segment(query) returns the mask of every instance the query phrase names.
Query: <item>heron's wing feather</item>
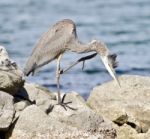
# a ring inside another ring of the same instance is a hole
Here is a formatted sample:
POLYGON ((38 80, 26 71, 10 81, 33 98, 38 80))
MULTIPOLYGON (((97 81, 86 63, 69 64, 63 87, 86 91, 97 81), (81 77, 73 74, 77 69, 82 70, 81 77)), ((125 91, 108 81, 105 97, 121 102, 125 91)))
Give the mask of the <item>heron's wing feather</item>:
POLYGON ((33 51, 27 62, 25 67, 24 70, 25 75, 27 75, 34 71, 38 68, 48 63, 56 58, 59 54, 64 52, 65 50, 65 45, 68 40, 69 40, 70 36, 65 28, 63 28, 60 26, 54 25, 56 26, 51 27, 48 31, 49 32, 44 33, 38 42, 33 50, 33 51))

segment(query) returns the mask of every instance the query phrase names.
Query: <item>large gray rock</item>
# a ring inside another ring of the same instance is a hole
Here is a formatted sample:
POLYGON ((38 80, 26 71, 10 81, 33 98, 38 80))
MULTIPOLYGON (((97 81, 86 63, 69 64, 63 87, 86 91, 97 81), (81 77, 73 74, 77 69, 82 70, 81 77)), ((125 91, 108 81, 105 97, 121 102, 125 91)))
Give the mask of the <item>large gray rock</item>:
POLYGON ((34 105, 27 107, 21 114, 18 120, 15 125, 6 135, 6 139, 28 139, 37 139, 37 138, 41 139, 46 138, 51 139, 55 139, 59 138, 64 139, 68 138, 70 139, 81 138, 85 139, 89 138, 95 138, 101 137, 98 139, 103 139, 102 136, 98 135, 100 136, 93 135, 87 132, 81 131, 79 131, 76 127, 72 127, 64 123, 62 123, 54 119, 50 119, 41 109, 34 105))
POLYGON ((150 129, 148 132, 144 133, 137 133, 137 131, 129 125, 125 124, 123 126, 117 127, 116 126, 117 134, 117 139, 150 139, 150 129))
POLYGON ((150 99, 149 101, 150 95, 150 78, 148 77, 139 76, 131 75, 124 75, 119 78, 121 84, 121 88, 118 87, 117 84, 113 81, 94 88, 90 96, 87 101, 87 104, 94 110, 99 113, 103 115, 112 121, 120 125, 126 124, 131 126, 133 128, 139 133, 142 132, 147 132, 147 131, 150 127, 150 99))
MULTIPOLYGON (((45 112, 47 112, 54 104, 52 103, 56 100, 56 96, 52 93, 46 88, 37 84, 31 83, 25 83, 23 87, 20 89, 16 95, 17 96, 18 96, 23 99, 28 100, 32 103, 33 102, 40 108, 45 112)), ((23 101, 25 102, 20 102, 16 104, 17 110, 22 109, 22 110, 24 109, 20 107, 22 107, 26 108, 22 105, 28 106, 26 105, 30 103, 27 103, 27 101, 23 101)))
POLYGON ((23 110, 27 107, 33 104, 36 104, 40 109, 46 113, 52 109, 54 105, 54 101, 56 104, 56 96, 52 93, 46 88, 37 84, 31 83, 25 83, 24 85, 18 92, 15 96, 15 111, 16 109, 15 119, 17 119, 23 110))
POLYGON ((0 91, 0 131, 4 131, 8 130, 8 129, 11 124, 12 123, 15 112, 13 102, 13 97, 10 95, 2 91, 0 91))
POLYGON ((21 77, 23 76, 17 75, 15 71, 1 71, 0 69, 0 90, 2 90, 12 95, 15 95, 19 89, 23 86, 24 82, 23 78, 21 77))
POLYGON ((9 71, 10 70, 14 70, 18 69, 18 67, 16 63, 11 59, 10 58, 5 48, 5 47, 0 45, 0 70, 9 71))
POLYGON ((19 138, 25 139, 48 138, 55 139, 59 138, 64 139, 68 139, 66 138, 73 139, 79 138, 88 139, 114 139, 116 136, 116 131, 112 127, 110 121, 106 121, 100 116, 95 113, 87 106, 86 106, 85 102, 82 97, 81 97, 76 93, 71 93, 66 95, 65 102, 69 101, 73 101, 74 102, 68 106, 70 106, 78 109, 76 110, 67 109, 67 112, 62 106, 56 105, 56 101, 53 108, 47 115, 40 106, 35 105, 27 106, 20 114, 18 119, 14 125, 9 131, 6 136, 6 138, 13 139, 21 139, 19 138))
POLYGON ((24 84, 23 73, 18 67, 16 63, 10 59, 6 50, 5 47, 1 46, 0 47, 0 90, 2 90, 11 94, 14 95, 23 85, 24 84))
POLYGON ((102 116, 101 116, 97 114, 91 109, 87 106, 85 101, 84 100, 79 94, 75 92, 70 92, 72 93, 68 93, 65 98, 65 102, 68 102, 72 101, 72 102, 69 106, 76 109, 77 110, 72 110, 68 108, 67 107, 67 111, 60 106, 61 105, 56 105, 51 113, 49 113, 49 117, 52 119, 56 119, 56 120, 67 124, 73 126, 71 127, 76 127, 80 130, 83 130, 87 132, 96 133, 100 133, 106 138, 114 138, 116 133, 114 129, 112 128, 111 124, 103 120, 102 116))

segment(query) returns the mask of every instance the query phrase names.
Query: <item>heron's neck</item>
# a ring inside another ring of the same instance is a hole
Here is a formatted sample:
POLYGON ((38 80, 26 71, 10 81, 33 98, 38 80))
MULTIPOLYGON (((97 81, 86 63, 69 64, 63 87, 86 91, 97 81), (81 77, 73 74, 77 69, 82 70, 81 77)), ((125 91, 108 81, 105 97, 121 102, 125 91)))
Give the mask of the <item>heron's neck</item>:
POLYGON ((86 44, 87 43, 83 43, 77 40, 73 40, 72 42, 68 44, 68 50, 72 51, 73 52, 80 53, 84 53, 93 52, 93 51, 98 53, 102 56, 104 56, 108 53, 108 49, 107 48, 103 42, 94 41, 86 44))
POLYGON ((80 53, 86 53, 94 51, 96 51, 95 46, 93 44, 89 43, 83 43, 77 40, 72 41, 71 43, 69 43, 67 48, 71 51, 73 52, 80 53))

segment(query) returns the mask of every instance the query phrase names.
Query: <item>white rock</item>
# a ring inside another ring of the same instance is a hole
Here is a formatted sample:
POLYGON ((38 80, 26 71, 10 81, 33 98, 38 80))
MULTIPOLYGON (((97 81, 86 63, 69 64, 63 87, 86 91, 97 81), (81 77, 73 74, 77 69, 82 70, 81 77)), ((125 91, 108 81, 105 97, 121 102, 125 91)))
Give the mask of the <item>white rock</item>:
POLYGON ((124 75, 119 78, 121 84, 121 88, 120 89, 114 81, 106 83, 102 85, 95 87, 89 97, 87 103, 89 106, 97 112, 103 115, 107 118, 121 125, 125 124, 126 123, 132 126, 139 132, 142 131, 142 132, 146 132, 150 127, 150 99, 150 77, 139 76, 133 75, 124 75))
POLYGON ((10 95, 2 91, 0 91, 0 131, 7 131, 9 127, 10 126, 12 121, 13 121, 13 119, 15 112, 13 102, 13 97, 10 95))

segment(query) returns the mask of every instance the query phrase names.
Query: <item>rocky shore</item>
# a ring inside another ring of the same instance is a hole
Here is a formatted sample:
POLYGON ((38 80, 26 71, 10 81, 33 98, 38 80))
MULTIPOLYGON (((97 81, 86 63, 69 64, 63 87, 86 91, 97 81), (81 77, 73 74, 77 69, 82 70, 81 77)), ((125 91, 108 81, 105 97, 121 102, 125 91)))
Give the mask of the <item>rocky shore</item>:
POLYGON ((112 81, 96 87, 95 86, 86 102, 79 94, 75 92, 71 92, 66 95, 65 102, 72 101, 72 102, 69 106, 77 109, 75 110, 68 109, 66 110, 61 106, 57 104, 57 97, 56 93, 52 93, 46 88, 42 86, 32 83, 28 83, 26 82, 22 72, 19 68, 8 56, 4 47, 0 54, 0 123, 0 139, 70 139, 149 139, 150 137, 150 77, 145 77, 133 75, 124 75, 119 78, 121 84, 121 88, 118 87, 116 83, 112 81))

